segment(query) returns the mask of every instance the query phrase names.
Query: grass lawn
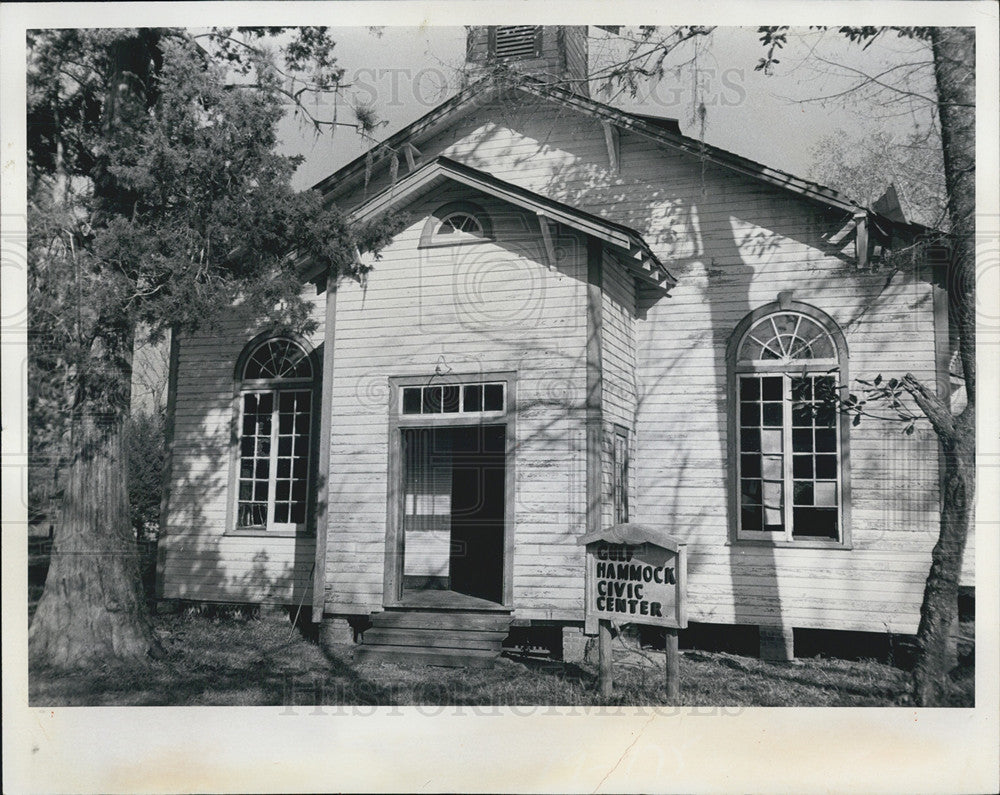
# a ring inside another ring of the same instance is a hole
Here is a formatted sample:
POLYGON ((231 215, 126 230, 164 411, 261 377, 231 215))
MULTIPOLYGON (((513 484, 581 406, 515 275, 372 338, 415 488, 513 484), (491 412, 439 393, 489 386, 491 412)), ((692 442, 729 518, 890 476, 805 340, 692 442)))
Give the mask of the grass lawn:
MULTIPOLYGON (((30 664, 30 706, 213 706, 404 705, 665 705, 663 686, 663 653, 640 648, 634 640, 615 640, 615 693, 606 701, 596 693, 596 667, 589 664, 572 665, 540 658, 505 656, 492 669, 480 670, 353 662, 349 653, 327 652, 292 626, 286 614, 269 613, 258 617, 188 613, 155 617, 157 631, 167 652, 163 660, 127 665, 112 665, 73 672, 55 672, 34 659, 30 664)), ((890 706, 907 704, 908 674, 900 668, 870 660, 856 661, 816 658, 781 664, 723 652, 681 651, 680 705, 721 707, 778 706, 890 706)), ((973 706, 974 682, 971 656, 966 648, 967 664, 954 674, 954 706, 973 706)))

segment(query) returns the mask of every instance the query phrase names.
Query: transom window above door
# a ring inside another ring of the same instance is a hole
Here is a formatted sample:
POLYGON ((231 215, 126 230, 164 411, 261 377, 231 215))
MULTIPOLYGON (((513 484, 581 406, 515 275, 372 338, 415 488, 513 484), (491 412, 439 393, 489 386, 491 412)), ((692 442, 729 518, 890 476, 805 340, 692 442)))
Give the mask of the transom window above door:
POLYGON ((506 407, 506 384, 502 382, 475 382, 437 385, 405 386, 401 389, 401 415, 477 414, 502 414, 506 407))

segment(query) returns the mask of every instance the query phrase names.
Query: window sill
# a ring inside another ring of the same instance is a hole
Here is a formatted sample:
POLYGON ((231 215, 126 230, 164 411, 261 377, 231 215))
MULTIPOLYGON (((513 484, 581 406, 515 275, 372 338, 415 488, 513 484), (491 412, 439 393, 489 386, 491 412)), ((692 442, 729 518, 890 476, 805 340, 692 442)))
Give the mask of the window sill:
POLYGON ((794 541, 782 540, 750 539, 742 539, 734 540, 730 539, 726 542, 726 546, 739 547, 793 548, 802 549, 823 549, 845 551, 852 551, 852 544, 833 541, 826 541, 819 539, 814 539, 794 541))
POLYGON ((243 529, 228 530, 224 533, 224 537, 251 537, 284 538, 316 538, 315 533, 310 531, 271 531, 264 529, 256 529, 247 528, 243 529))

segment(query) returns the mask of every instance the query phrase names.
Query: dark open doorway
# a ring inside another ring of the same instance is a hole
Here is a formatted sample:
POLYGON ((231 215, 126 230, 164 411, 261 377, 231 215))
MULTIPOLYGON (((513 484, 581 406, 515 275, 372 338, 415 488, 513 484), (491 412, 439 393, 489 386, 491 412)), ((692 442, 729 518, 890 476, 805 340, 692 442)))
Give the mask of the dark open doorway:
POLYGON ((402 475, 403 519, 403 603, 431 606, 468 606, 471 598, 499 604, 503 602, 504 531, 506 498, 505 457, 506 429, 502 424, 402 429, 403 470, 402 475))

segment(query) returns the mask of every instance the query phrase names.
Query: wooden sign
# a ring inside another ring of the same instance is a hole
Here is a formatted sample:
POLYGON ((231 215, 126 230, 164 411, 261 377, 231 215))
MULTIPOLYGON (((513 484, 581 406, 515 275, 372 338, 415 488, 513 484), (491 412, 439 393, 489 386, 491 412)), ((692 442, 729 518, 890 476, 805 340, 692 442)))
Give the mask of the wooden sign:
POLYGON ((611 694, 611 673, 610 622, 638 623, 666 627, 666 671, 668 696, 678 696, 678 661, 677 630, 687 628, 686 591, 686 546, 656 527, 625 522, 584 536, 578 542, 587 546, 585 585, 585 633, 600 635, 601 689, 604 695, 611 694))
POLYGON ((596 632, 598 620, 603 619, 624 623, 636 623, 680 629, 687 627, 686 602, 686 546, 647 525, 621 524, 583 537, 579 542, 587 545, 586 598, 585 625, 588 635, 596 632))

